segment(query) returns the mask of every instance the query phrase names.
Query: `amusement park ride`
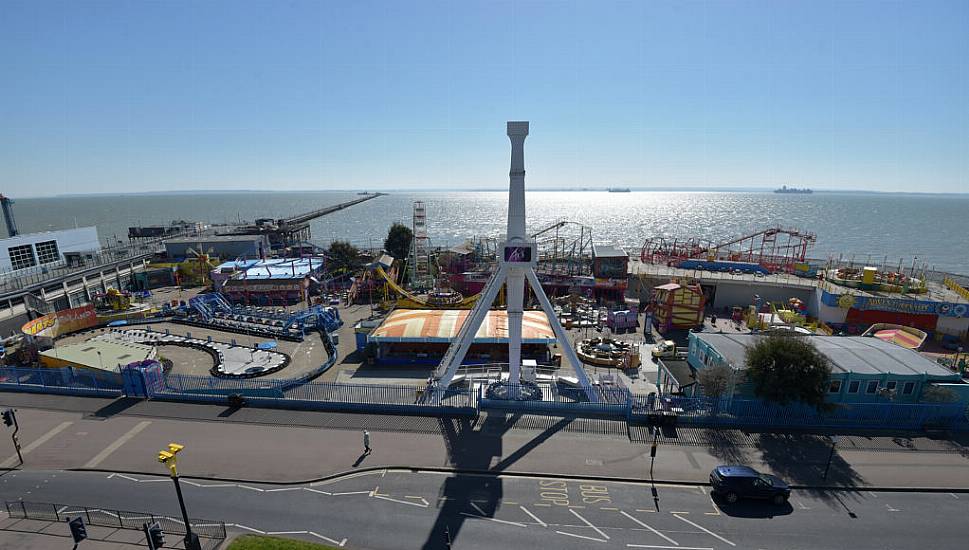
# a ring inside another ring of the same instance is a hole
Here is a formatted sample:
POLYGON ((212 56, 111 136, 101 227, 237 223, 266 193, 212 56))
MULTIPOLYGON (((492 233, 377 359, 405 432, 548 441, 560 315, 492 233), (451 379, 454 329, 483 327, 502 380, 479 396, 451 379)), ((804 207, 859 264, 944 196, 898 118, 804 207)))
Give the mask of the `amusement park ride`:
POLYGON ((770 273, 781 272, 794 272, 797 264, 804 264, 808 250, 816 241, 816 234, 791 229, 773 227, 717 243, 706 241, 696 238, 682 239, 650 238, 645 241, 641 250, 641 262, 652 264, 664 264, 672 267, 699 268, 716 267, 705 264, 732 262, 739 265, 729 267, 744 270, 739 264, 756 265, 770 273))
MULTIPOLYGON (((525 229, 524 144, 529 128, 528 121, 507 123, 507 134, 511 142, 511 161, 509 199, 506 240, 499 246, 498 268, 491 276, 470 314, 449 347, 435 373, 437 387, 442 390, 448 388, 463 360, 500 289, 506 287, 507 302, 509 371, 505 398, 518 399, 523 397, 521 349, 522 341, 522 323, 525 286, 527 282, 545 313, 564 354, 572 365, 580 386, 592 402, 598 400, 589 378, 569 341, 554 309, 544 291, 536 273, 538 254, 536 241, 529 239, 525 229)), ((434 392, 435 399, 439 399, 443 392, 434 392)), ((533 377, 532 372, 525 379, 533 377)))

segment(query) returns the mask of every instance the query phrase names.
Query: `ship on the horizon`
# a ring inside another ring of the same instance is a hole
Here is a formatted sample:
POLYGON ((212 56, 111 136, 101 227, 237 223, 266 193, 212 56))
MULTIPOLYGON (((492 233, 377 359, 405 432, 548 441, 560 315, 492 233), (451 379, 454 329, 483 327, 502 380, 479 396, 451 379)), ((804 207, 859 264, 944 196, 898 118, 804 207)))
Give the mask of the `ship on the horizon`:
POLYGON ((785 185, 780 188, 774 190, 774 193, 785 194, 812 194, 813 190, 809 188, 804 188, 788 187, 785 185))
POLYGON ((627 193, 631 192, 630 188, 626 187, 610 187, 606 190, 611 193, 627 193))

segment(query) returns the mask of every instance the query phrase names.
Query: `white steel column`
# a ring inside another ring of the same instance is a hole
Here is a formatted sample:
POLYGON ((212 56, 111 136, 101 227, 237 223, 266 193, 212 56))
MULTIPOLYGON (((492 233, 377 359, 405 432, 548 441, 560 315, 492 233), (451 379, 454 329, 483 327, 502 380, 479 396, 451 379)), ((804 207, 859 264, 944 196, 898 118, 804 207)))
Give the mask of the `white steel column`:
MULTIPOLYGON (((529 127, 527 121, 507 122, 507 134, 511 143, 510 184, 509 193, 506 244, 524 244, 526 239, 525 215, 524 164, 524 142, 528 134, 529 127)), ((507 310, 509 345, 509 384, 520 384, 522 326, 525 271, 523 267, 512 264, 509 268, 506 283, 507 310)))

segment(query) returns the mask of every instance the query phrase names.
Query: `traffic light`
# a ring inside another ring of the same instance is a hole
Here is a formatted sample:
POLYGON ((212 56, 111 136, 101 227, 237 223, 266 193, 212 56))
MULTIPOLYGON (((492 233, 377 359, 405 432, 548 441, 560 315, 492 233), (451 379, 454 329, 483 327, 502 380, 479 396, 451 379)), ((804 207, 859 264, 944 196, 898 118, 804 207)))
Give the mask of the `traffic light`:
POLYGON ((165 542, 164 532, 162 530, 158 522, 151 524, 146 523, 142 526, 149 544, 149 548, 153 550, 161 549, 165 542))
POLYGON ((5 409, 2 414, 4 423, 8 427, 14 425, 14 416, 15 414, 13 409, 5 409))
POLYGON ((86 528, 84 523, 82 517, 77 517, 68 521, 72 537, 75 544, 80 542, 87 538, 86 528))

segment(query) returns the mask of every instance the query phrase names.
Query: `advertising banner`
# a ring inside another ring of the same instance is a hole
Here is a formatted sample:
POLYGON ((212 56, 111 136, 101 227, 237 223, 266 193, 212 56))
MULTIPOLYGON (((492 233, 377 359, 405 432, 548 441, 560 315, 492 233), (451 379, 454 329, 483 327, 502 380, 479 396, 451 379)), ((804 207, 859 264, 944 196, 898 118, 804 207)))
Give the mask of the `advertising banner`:
POLYGON ((95 326, 98 322, 93 303, 75 308, 55 312, 30 321, 23 325, 21 330, 24 334, 32 336, 44 336, 53 338, 63 334, 67 334, 95 326))
POLYGON ((824 291, 822 295, 822 301, 825 305, 847 309, 883 311, 909 314, 930 315, 937 315, 943 317, 969 318, 969 304, 961 303, 938 302, 908 299, 867 296, 857 296, 848 294, 838 295, 824 291))

